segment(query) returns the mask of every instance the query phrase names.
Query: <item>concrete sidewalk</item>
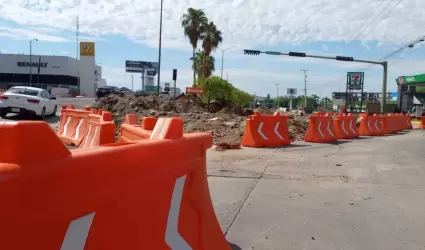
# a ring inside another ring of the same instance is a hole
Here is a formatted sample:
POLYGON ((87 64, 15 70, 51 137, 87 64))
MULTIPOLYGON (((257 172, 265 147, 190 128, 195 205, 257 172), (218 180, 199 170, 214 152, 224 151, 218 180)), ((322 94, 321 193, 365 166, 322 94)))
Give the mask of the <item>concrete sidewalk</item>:
POLYGON ((282 149, 247 149, 219 152, 212 150, 208 152, 208 170, 210 187, 214 206, 221 226, 229 242, 235 244, 233 249, 324 249, 425 249, 425 157, 423 148, 425 144, 425 130, 414 130, 393 135, 341 141, 336 144, 309 144, 300 142, 282 149))

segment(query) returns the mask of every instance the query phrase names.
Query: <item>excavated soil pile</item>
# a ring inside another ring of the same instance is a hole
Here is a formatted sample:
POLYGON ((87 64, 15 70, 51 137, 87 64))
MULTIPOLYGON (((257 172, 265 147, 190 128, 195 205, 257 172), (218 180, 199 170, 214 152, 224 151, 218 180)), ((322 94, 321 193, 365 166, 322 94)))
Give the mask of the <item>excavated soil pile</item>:
MULTIPOLYGON (((240 148, 240 144, 245 128, 245 123, 247 116, 253 113, 252 110, 240 108, 234 105, 228 104, 223 108, 214 110, 215 113, 208 112, 205 108, 201 107, 196 99, 191 97, 175 101, 166 97, 156 97, 152 96, 144 97, 126 96, 122 97, 114 95, 110 95, 99 99, 91 108, 102 109, 110 111, 118 128, 124 120, 126 114, 137 114, 140 119, 144 116, 167 117, 181 117, 184 121, 184 132, 208 132, 212 134, 214 139, 214 143, 219 150, 240 148)), ((290 136, 292 140, 303 140, 308 124, 307 120, 296 118, 290 118, 288 122, 290 136)), ((273 113, 265 109, 260 112, 266 114, 273 113)))

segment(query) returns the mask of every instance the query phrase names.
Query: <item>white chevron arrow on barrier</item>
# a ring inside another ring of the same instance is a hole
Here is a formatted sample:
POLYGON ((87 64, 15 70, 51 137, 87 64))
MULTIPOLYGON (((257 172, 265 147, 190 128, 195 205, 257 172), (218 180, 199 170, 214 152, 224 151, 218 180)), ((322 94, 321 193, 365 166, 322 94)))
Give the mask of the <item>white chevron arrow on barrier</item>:
POLYGON ((378 131, 379 133, 380 131, 380 130, 378 126, 378 120, 375 121, 375 126, 378 131))
POLYGON ((64 125, 62 136, 66 136, 67 132, 67 128, 69 124, 70 123, 72 118, 69 116, 67 119, 66 123, 64 125))
POLYGON ((281 139, 283 140, 284 139, 278 131, 279 125, 280 127, 280 122, 277 122, 274 128, 274 131, 277 136, 281 139))
POLYGON ((331 130, 330 127, 331 121, 333 120, 329 120, 327 124, 327 129, 330 135, 333 136, 334 136, 334 135, 331 130))
POLYGON ((260 122, 259 126, 257 131, 263 139, 268 140, 268 138, 263 134, 262 129, 264 122, 260 122))
POLYGON ((369 130, 372 132, 373 132, 372 128, 370 126, 370 121, 369 119, 367 125, 369 130))
POLYGON ((346 131, 344 124, 345 126, 345 122, 346 121, 342 120, 342 128, 345 134, 348 135, 350 134, 346 131))
POLYGON ((349 124, 349 126, 351 130, 355 135, 356 133, 356 132, 353 128, 352 123, 353 125, 353 121, 351 120, 349 124))
POLYGON ((183 176, 178 178, 175 183, 173 192, 171 200, 171 204, 169 212, 166 230, 165 240, 168 246, 173 250, 193 250, 183 238, 178 231, 178 221, 180 212, 180 208, 186 177, 186 175, 183 176))
POLYGON ((84 250, 86 242, 95 213, 92 213, 72 221, 68 227, 67 231, 60 250, 84 250))
POLYGON ((320 135, 324 138, 325 137, 321 130, 321 120, 318 125, 318 131, 320 135))

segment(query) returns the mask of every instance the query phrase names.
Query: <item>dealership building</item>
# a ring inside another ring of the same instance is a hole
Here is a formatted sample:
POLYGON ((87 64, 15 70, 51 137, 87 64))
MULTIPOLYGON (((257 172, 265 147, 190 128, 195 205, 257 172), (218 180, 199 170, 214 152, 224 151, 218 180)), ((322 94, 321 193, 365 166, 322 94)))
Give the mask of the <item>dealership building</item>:
POLYGON ((68 94, 77 93, 89 97, 94 97, 98 87, 106 86, 106 80, 102 78, 102 68, 95 64, 94 43, 88 42, 80 42, 80 59, 64 56, 33 55, 17 54, 0 54, 0 89, 7 89, 13 86, 29 86, 38 87, 49 90, 56 89, 68 90, 68 94))

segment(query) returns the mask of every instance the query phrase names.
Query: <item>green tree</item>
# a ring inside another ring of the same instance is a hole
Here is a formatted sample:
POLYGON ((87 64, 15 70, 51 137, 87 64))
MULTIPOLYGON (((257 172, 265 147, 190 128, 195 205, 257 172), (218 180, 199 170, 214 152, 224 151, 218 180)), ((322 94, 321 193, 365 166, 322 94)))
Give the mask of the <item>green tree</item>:
POLYGON ((215 71, 215 59, 213 56, 209 56, 205 59, 206 65, 205 63, 206 68, 204 71, 204 60, 205 54, 203 51, 199 50, 195 53, 195 58, 190 58, 190 60, 195 60, 192 64, 192 68, 196 73, 199 79, 202 76, 209 77, 211 76, 213 71, 215 71), (205 75, 204 74, 205 71, 205 75))
MULTIPOLYGON (((192 58, 195 58, 195 52, 197 47, 198 41, 201 37, 201 34, 204 28, 208 23, 208 20, 204 12, 200 9, 188 8, 186 13, 182 15, 181 24, 184 30, 184 35, 189 38, 190 44, 192 45, 193 51, 192 58)), ((196 73, 194 69, 193 74, 193 85, 197 84, 196 83, 196 73)))
POLYGON ((254 100, 254 96, 246 92, 236 88, 234 88, 232 97, 232 101, 239 105, 240 107, 244 107, 249 106, 250 103, 254 100))
POLYGON ((204 52, 206 56, 203 59, 203 64, 204 76, 207 77, 206 71, 207 67, 204 65, 207 65, 207 59, 211 54, 219 45, 223 40, 222 35, 222 31, 218 30, 214 22, 208 22, 210 23, 204 25, 203 28, 200 38, 203 40, 202 45, 204 52))

